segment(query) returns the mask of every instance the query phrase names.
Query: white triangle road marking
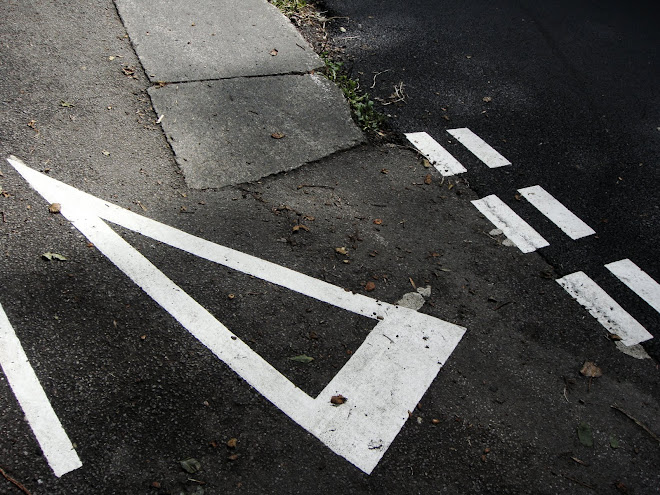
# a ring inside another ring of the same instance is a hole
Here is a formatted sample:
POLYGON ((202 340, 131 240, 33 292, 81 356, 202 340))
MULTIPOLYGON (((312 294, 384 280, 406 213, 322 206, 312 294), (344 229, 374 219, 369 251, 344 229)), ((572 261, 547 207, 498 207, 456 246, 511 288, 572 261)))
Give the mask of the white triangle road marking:
POLYGON ((347 291, 339 287, 281 266, 211 242, 142 216, 78 190, 32 169, 13 156, 7 160, 26 181, 50 203, 61 203, 61 213, 107 257, 195 337, 260 393, 297 423, 338 454, 369 474, 379 462, 434 379, 465 333, 465 328, 415 311, 347 291), (275 369, 118 235, 105 220, 200 257, 281 286, 340 308, 374 319, 378 323, 351 358, 316 398, 310 397, 275 369), (331 397, 340 394, 349 400, 337 407, 330 402, 331 397))

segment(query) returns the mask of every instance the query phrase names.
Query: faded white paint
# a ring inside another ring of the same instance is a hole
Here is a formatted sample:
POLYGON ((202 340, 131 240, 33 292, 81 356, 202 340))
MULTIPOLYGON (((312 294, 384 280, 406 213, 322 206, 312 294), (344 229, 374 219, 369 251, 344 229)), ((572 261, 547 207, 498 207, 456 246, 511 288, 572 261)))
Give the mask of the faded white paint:
POLYGON ((443 147, 429 135, 425 132, 405 133, 407 138, 429 161, 443 176, 451 176, 462 173, 467 171, 464 166, 443 147))
POLYGON ((660 285, 656 281, 629 259, 624 259, 619 261, 611 263, 605 265, 614 275, 657 311, 660 312, 660 285))
POLYGON ((623 345, 632 346, 652 338, 651 334, 635 319, 627 312, 594 281, 583 272, 576 272, 556 280, 580 305, 585 307, 590 314, 597 319, 599 323, 611 333, 619 336, 623 345))
POLYGON ((511 165, 511 163, 482 139, 468 128, 447 129, 447 131, 462 144, 480 160, 490 168, 496 168, 504 166, 511 165))
POLYGON ((550 245, 542 236, 520 217, 507 205, 495 195, 491 195, 478 200, 473 200, 472 203, 482 214, 492 222, 494 226, 502 231, 504 235, 520 249, 524 253, 532 252, 540 248, 550 245))
POLYGON ((595 231, 560 202, 553 196, 540 186, 537 185, 518 190, 531 204, 569 236, 574 240, 595 234, 595 231))

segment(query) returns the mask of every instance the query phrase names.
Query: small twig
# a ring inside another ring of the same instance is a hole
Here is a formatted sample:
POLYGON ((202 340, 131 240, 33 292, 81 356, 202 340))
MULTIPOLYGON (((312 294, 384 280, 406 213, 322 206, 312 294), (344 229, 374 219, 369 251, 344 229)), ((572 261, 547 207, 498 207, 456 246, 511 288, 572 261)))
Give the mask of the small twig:
POLYGON ((391 70, 392 69, 386 69, 386 70, 374 73, 373 82, 372 86, 370 86, 370 89, 374 89, 376 84, 376 77, 381 74, 382 74, 391 70))
POLYGON ((303 184, 302 184, 297 186, 297 189, 306 188, 304 187, 315 188, 324 188, 333 190, 336 188, 333 186, 323 185, 303 184))
POLYGON ((6 216, 4 211, 2 211, 1 213, 0 211, 2 218, 2 223, 6 223, 6 216))
POLYGON ((645 425, 642 422, 635 418, 629 413, 623 409, 616 404, 614 404, 610 407, 617 410, 625 415, 643 429, 654 439, 660 443, 660 438, 654 433, 645 425))
POLYGON ((570 402, 567 396, 567 386, 565 385, 563 392, 564 397, 567 402, 570 402))
POLYGON ((0 474, 2 474, 5 479, 6 479, 13 484, 18 488, 24 493, 27 495, 31 495, 29 491, 19 482, 10 476, 1 468, 0 469, 0 474))
POLYGON ((501 304, 494 308, 494 311, 497 311, 503 307, 509 304, 513 303, 513 301, 508 301, 501 304))

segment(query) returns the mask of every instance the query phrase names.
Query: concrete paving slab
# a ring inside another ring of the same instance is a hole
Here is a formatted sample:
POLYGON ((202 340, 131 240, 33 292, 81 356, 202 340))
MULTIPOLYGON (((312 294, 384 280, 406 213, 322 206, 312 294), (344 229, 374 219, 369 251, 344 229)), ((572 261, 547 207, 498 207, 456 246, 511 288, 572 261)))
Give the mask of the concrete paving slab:
POLYGON ((156 2, 140 0, 117 0, 116 5, 133 44, 150 80, 172 82, 308 72, 324 64, 285 16, 265 0, 200 0, 193 2, 182 0, 163 0, 156 2))
POLYGON ((253 181, 272 174, 293 169, 363 142, 364 136, 351 120, 348 105, 339 89, 323 76, 307 74, 172 84, 150 88, 149 93, 166 135, 174 151, 189 187, 198 189, 223 187, 227 185, 253 181))

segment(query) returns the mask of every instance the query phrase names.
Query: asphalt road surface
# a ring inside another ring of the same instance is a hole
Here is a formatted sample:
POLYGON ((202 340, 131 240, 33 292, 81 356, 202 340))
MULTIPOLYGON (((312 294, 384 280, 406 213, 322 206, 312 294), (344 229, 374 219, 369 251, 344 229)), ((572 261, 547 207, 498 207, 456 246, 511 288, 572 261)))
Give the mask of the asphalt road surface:
MULTIPOLYGON (((657 28, 658 7, 651 2, 626 4, 619 2, 566 1, 554 2, 508 1, 443 2, 419 0, 407 2, 326 0, 322 7, 333 20, 334 41, 345 48, 349 69, 371 95, 388 105, 377 105, 401 133, 426 132, 451 152, 468 170, 463 176, 481 197, 496 194, 540 233, 551 245, 537 251, 562 275, 584 270, 656 337, 660 334, 660 314, 609 273, 603 265, 628 258, 655 280, 660 282, 660 88, 660 32, 657 28), (522 198, 518 189, 540 185, 595 230, 596 234, 573 242, 522 198), (448 129, 468 127, 512 162, 513 166, 489 170, 447 133, 448 129), (399 87, 405 99, 394 96, 399 87)), ((644 344, 657 359, 659 350, 657 338, 644 344)))
MULTIPOLYGON (((25 2, 1 2, 0 151, 0 307, 0 493, 40 495, 338 493, 654 493, 660 483, 658 361, 625 355, 607 330, 556 283, 557 278, 581 269, 607 287, 603 263, 629 258, 658 280, 652 247, 658 212, 652 203, 655 126, 650 83, 637 62, 624 77, 649 88, 643 104, 622 105, 623 89, 600 101, 590 91, 597 57, 587 57, 568 72, 527 11, 473 5, 362 4, 363 15, 337 2, 334 30, 371 86, 376 71, 375 95, 385 99, 403 82, 406 102, 384 106, 403 132, 427 131, 462 161, 468 173, 444 178, 405 146, 367 144, 252 182, 207 189, 192 188, 174 154, 176 149, 148 94, 163 86, 150 78, 132 44, 143 24, 125 27, 113 1, 25 2), (551 246, 525 253, 505 241, 471 202, 496 193, 544 234, 551 246), (540 184, 598 232, 573 242, 515 195, 518 189, 540 184), (468 127, 513 163, 490 170, 446 134, 446 129, 468 127)), ((229 4, 208 0, 178 6, 190 10, 190 19, 159 16, 185 27, 177 42, 187 51, 203 22, 252 22, 197 10, 229 4)), ((641 17, 634 29, 616 15, 614 27, 596 26, 607 46, 618 43, 618 29, 639 39, 651 15, 641 17)), ((610 289, 650 331, 658 330, 646 307, 612 281, 610 289)), ((264 155, 282 157, 271 129, 266 129, 264 155)), ((201 120, 215 109, 194 103, 190 113, 201 120)), ((624 60, 655 56, 648 43, 624 60)), ((265 122, 256 108, 240 122, 265 122)), ((272 8, 263 2, 246 2, 248 9, 272 8)), ((171 66, 189 64, 192 59, 172 57, 171 66)), ((220 124, 209 136, 223 136, 220 124)), ((563 32, 589 34, 566 26, 563 32)), ((542 26, 555 17, 545 12, 542 26)))

